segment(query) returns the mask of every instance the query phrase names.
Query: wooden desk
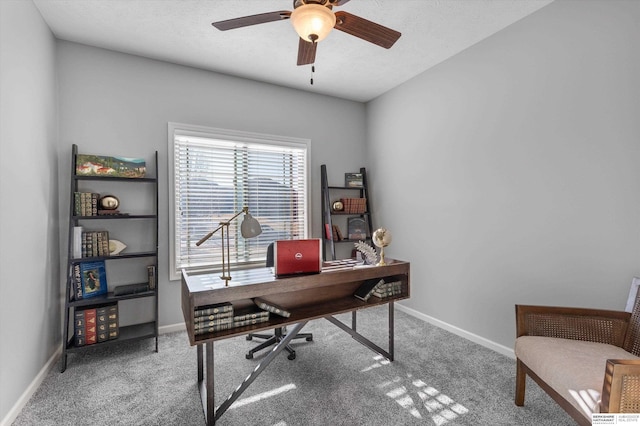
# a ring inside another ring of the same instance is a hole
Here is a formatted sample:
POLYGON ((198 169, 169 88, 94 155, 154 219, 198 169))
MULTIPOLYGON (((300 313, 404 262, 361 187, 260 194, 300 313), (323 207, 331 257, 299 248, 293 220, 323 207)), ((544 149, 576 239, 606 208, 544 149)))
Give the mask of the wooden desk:
POLYGON ((319 274, 295 276, 284 278, 275 278, 268 267, 235 271, 227 288, 216 273, 182 273, 182 308, 190 344, 197 345, 198 381, 207 425, 214 425, 216 421, 285 347, 309 320, 325 318, 351 335, 354 339, 392 361, 394 357, 394 301, 410 298, 410 263, 397 260, 387 260, 388 265, 377 267, 362 267, 326 270, 319 274), (236 390, 216 410, 214 395, 214 341, 294 324, 288 332, 286 337, 266 356, 236 390), (285 307, 291 312, 291 316, 286 318, 271 314, 268 322, 199 335, 194 333, 194 312, 198 307, 226 302, 242 301, 256 297, 261 297, 285 307), (357 332, 356 310, 381 305, 389 305, 388 352, 381 348, 357 332), (385 282, 398 281, 402 282, 400 294, 383 299, 372 297, 365 302, 352 295, 365 280, 385 278, 385 282), (333 315, 352 311, 352 322, 351 327, 336 319, 333 315), (206 381, 204 374, 206 367, 206 381))

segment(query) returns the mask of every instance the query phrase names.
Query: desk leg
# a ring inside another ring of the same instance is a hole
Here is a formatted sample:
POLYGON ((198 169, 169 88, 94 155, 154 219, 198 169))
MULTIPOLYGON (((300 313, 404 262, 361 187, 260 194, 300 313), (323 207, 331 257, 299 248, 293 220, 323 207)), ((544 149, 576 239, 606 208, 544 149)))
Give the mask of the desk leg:
POLYGON ((197 345, 197 379, 198 383, 201 383, 203 379, 203 346, 204 345, 201 344, 197 345))
MULTIPOLYGON (((216 420, 220 418, 233 403, 249 386, 262 372, 271 362, 291 341, 308 321, 304 321, 296 324, 291 331, 287 333, 285 338, 278 343, 272 350, 254 369, 249 376, 245 378, 241 385, 237 387, 221 405, 214 412, 213 389, 213 354, 209 357, 207 348, 207 392, 211 394, 211 399, 207 394, 207 414, 207 426, 214 425, 216 420), (211 363, 211 379, 209 379, 209 363, 211 363)), ((208 342, 207 345, 211 344, 211 348, 213 353, 213 344, 208 342)))
POLYGON ((355 311, 352 312, 352 326, 351 328, 339 320, 332 316, 325 316, 326 319, 349 334, 360 343, 374 351, 382 355, 392 361, 394 360, 394 302, 391 300, 388 304, 388 322, 389 328, 388 332, 389 352, 386 351, 360 334, 356 330, 356 322, 355 311))
POLYGON ((207 426, 215 425, 216 416, 215 418, 214 369, 214 351, 213 342, 207 342, 197 346, 198 376, 198 387, 200 392, 201 400, 207 426), (206 368, 206 378, 203 374, 203 363, 206 368), (206 346, 206 350, 204 354, 204 363, 203 360, 203 346, 206 346))
POLYGON ((388 305, 389 312, 388 313, 389 316, 388 321, 388 329, 389 335, 388 333, 389 343, 389 356, 390 354, 389 360, 392 361, 394 360, 394 303, 392 300, 388 305))

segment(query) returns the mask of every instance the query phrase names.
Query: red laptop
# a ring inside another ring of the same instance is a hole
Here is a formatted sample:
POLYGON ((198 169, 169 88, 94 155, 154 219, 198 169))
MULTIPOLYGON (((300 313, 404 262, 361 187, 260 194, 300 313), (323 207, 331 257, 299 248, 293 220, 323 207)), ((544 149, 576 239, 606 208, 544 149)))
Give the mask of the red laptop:
POLYGON ((322 266, 322 245, 320 239, 303 239, 299 240, 279 240, 274 242, 274 272, 276 276, 282 276, 298 274, 305 274, 320 273, 322 266))

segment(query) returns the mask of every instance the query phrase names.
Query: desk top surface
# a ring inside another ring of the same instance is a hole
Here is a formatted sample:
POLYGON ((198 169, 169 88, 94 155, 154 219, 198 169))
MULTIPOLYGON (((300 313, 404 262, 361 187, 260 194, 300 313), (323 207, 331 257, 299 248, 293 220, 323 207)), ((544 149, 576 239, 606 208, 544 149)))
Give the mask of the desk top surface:
MULTIPOLYGON (((227 289, 265 283, 297 281, 302 280, 323 280, 336 273, 355 272, 355 273, 376 270, 376 274, 382 272, 382 270, 403 265, 405 266, 409 263, 399 260, 387 259, 387 265, 383 266, 362 265, 358 265, 352 262, 343 261, 325 262, 323 265, 322 272, 318 274, 300 275, 295 275, 284 277, 276 277, 273 272, 273 268, 262 267, 231 271, 232 278, 227 289)), ((220 277, 220 273, 207 271, 200 272, 189 272, 182 270, 182 281, 187 286, 189 293, 194 293, 210 291, 220 289, 225 289, 225 283, 220 277)))

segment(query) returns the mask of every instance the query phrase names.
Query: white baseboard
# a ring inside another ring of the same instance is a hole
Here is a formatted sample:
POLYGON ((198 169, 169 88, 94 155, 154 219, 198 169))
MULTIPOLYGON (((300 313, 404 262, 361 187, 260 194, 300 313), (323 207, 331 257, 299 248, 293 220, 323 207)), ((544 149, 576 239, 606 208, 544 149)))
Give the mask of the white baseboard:
POLYGON ((396 302, 395 307, 400 310, 414 317, 429 323, 480 345, 506 356, 515 359, 515 355, 513 349, 497 343, 457 327, 424 314, 396 302))
POLYGON ((54 367, 58 361, 62 353, 62 347, 60 347, 49 359, 27 388, 22 394, 8 413, 0 422, 0 426, 8 426, 12 424, 30 399, 40 386, 47 375, 54 367))
POLYGON ((159 327, 159 334, 163 334, 173 332, 181 331, 185 331, 186 329, 186 325, 183 321, 183 323, 179 323, 165 326, 159 327))
MULTIPOLYGON (((59 361, 62 354, 62 347, 60 347, 50 358, 27 388, 4 418, 0 422, 0 426, 8 426, 12 424, 20 413, 29 400, 40 386, 44 379, 59 361)), ((159 334, 169 333, 172 332, 186 330, 186 327, 184 323, 180 323, 171 325, 159 327, 159 334)))

